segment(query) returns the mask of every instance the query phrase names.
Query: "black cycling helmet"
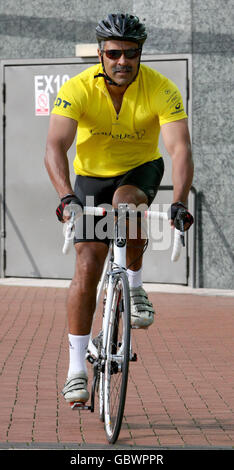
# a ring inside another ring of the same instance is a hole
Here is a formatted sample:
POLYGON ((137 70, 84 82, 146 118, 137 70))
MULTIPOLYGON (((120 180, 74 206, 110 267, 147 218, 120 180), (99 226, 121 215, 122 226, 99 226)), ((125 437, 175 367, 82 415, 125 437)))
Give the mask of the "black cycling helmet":
POLYGON ((140 23, 139 19, 137 16, 126 14, 122 14, 109 14, 105 20, 100 21, 96 29, 96 36, 99 43, 106 40, 111 39, 130 41, 138 43, 139 45, 143 45, 147 37, 147 35, 144 24, 140 23))

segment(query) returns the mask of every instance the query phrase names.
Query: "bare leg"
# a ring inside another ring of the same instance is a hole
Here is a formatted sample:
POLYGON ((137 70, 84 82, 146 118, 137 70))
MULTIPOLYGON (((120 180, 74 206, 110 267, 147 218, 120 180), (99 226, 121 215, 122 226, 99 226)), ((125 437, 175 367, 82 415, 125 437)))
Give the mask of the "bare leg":
POLYGON ((102 271, 105 259, 109 248, 103 243, 97 242, 83 242, 75 245, 76 251, 76 261, 75 272, 69 291, 67 303, 68 321, 69 333, 76 335, 86 335, 90 333, 93 315, 96 304, 96 290, 102 271))
POLYGON ((76 258, 75 273, 68 293, 67 306, 69 337, 69 367, 66 382, 63 391, 64 398, 68 402, 72 402, 76 401, 85 403, 89 398, 89 393, 87 389, 87 376, 88 376, 85 357, 96 303, 96 290, 99 279, 101 275, 108 248, 104 243, 96 242, 83 242, 75 245, 76 253, 76 258))

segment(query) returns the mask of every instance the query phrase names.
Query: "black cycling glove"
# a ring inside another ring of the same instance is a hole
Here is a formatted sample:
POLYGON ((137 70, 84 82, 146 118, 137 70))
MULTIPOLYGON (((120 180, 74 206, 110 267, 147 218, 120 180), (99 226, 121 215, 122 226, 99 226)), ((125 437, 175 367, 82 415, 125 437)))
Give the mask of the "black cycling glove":
POLYGON ((177 229, 182 231, 187 230, 188 230, 193 223, 194 222, 194 218, 193 217, 189 212, 184 204, 180 202, 176 202, 171 205, 171 214, 170 218, 173 220, 174 225, 177 229))
POLYGON ((73 195, 69 194, 61 198, 61 202, 59 206, 58 206, 56 210, 56 214, 58 218, 59 221, 63 221, 63 216, 64 208, 71 203, 73 203, 83 207, 82 203, 80 201, 76 195, 73 195))

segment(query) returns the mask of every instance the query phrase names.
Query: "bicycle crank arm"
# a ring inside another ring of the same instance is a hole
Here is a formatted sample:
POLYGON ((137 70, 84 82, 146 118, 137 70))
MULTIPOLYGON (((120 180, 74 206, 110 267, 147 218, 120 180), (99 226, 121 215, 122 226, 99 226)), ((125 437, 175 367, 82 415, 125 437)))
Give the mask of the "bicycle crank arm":
POLYGON ((83 402, 70 402, 70 406, 72 410, 77 410, 75 409, 84 410, 91 410, 92 412, 92 406, 85 405, 83 402))

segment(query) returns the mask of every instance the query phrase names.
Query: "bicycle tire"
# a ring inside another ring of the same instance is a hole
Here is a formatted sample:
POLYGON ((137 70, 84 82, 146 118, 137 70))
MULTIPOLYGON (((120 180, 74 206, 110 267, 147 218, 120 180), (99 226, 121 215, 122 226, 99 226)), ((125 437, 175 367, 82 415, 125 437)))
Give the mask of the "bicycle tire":
POLYGON ((100 421, 104 422, 104 374, 102 368, 101 352, 102 350, 102 330, 101 330, 98 335, 95 339, 95 346, 97 347, 98 353, 97 370, 96 391, 98 392, 99 408, 99 415, 100 421))
POLYGON ((121 272, 115 275, 111 314, 111 319, 108 326, 108 330, 105 369, 104 390, 104 406, 105 428, 107 439, 112 444, 117 440, 121 428, 126 398, 129 366, 130 342, 130 297, 128 279, 125 272, 121 272))
MULTIPOLYGON (((105 422, 104 415, 104 382, 105 378, 104 375, 104 371, 102 365, 100 364, 99 376, 98 387, 99 408, 99 418, 101 422, 105 422)), ((103 317, 104 317, 106 298, 106 294, 108 281, 108 277, 106 277, 106 278, 103 290, 104 295, 103 302, 103 317)), ((102 343, 102 337, 101 340, 101 344, 99 344, 99 356, 101 355, 102 343)), ((102 333, 103 331, 103 325, 102 327, 102 333)))
POLYGON ((99 383, 99 389, 98 394, 99 392, 99 418, 101 422, 104 422, 104 373, 102 372, 100 372, 99 383))

